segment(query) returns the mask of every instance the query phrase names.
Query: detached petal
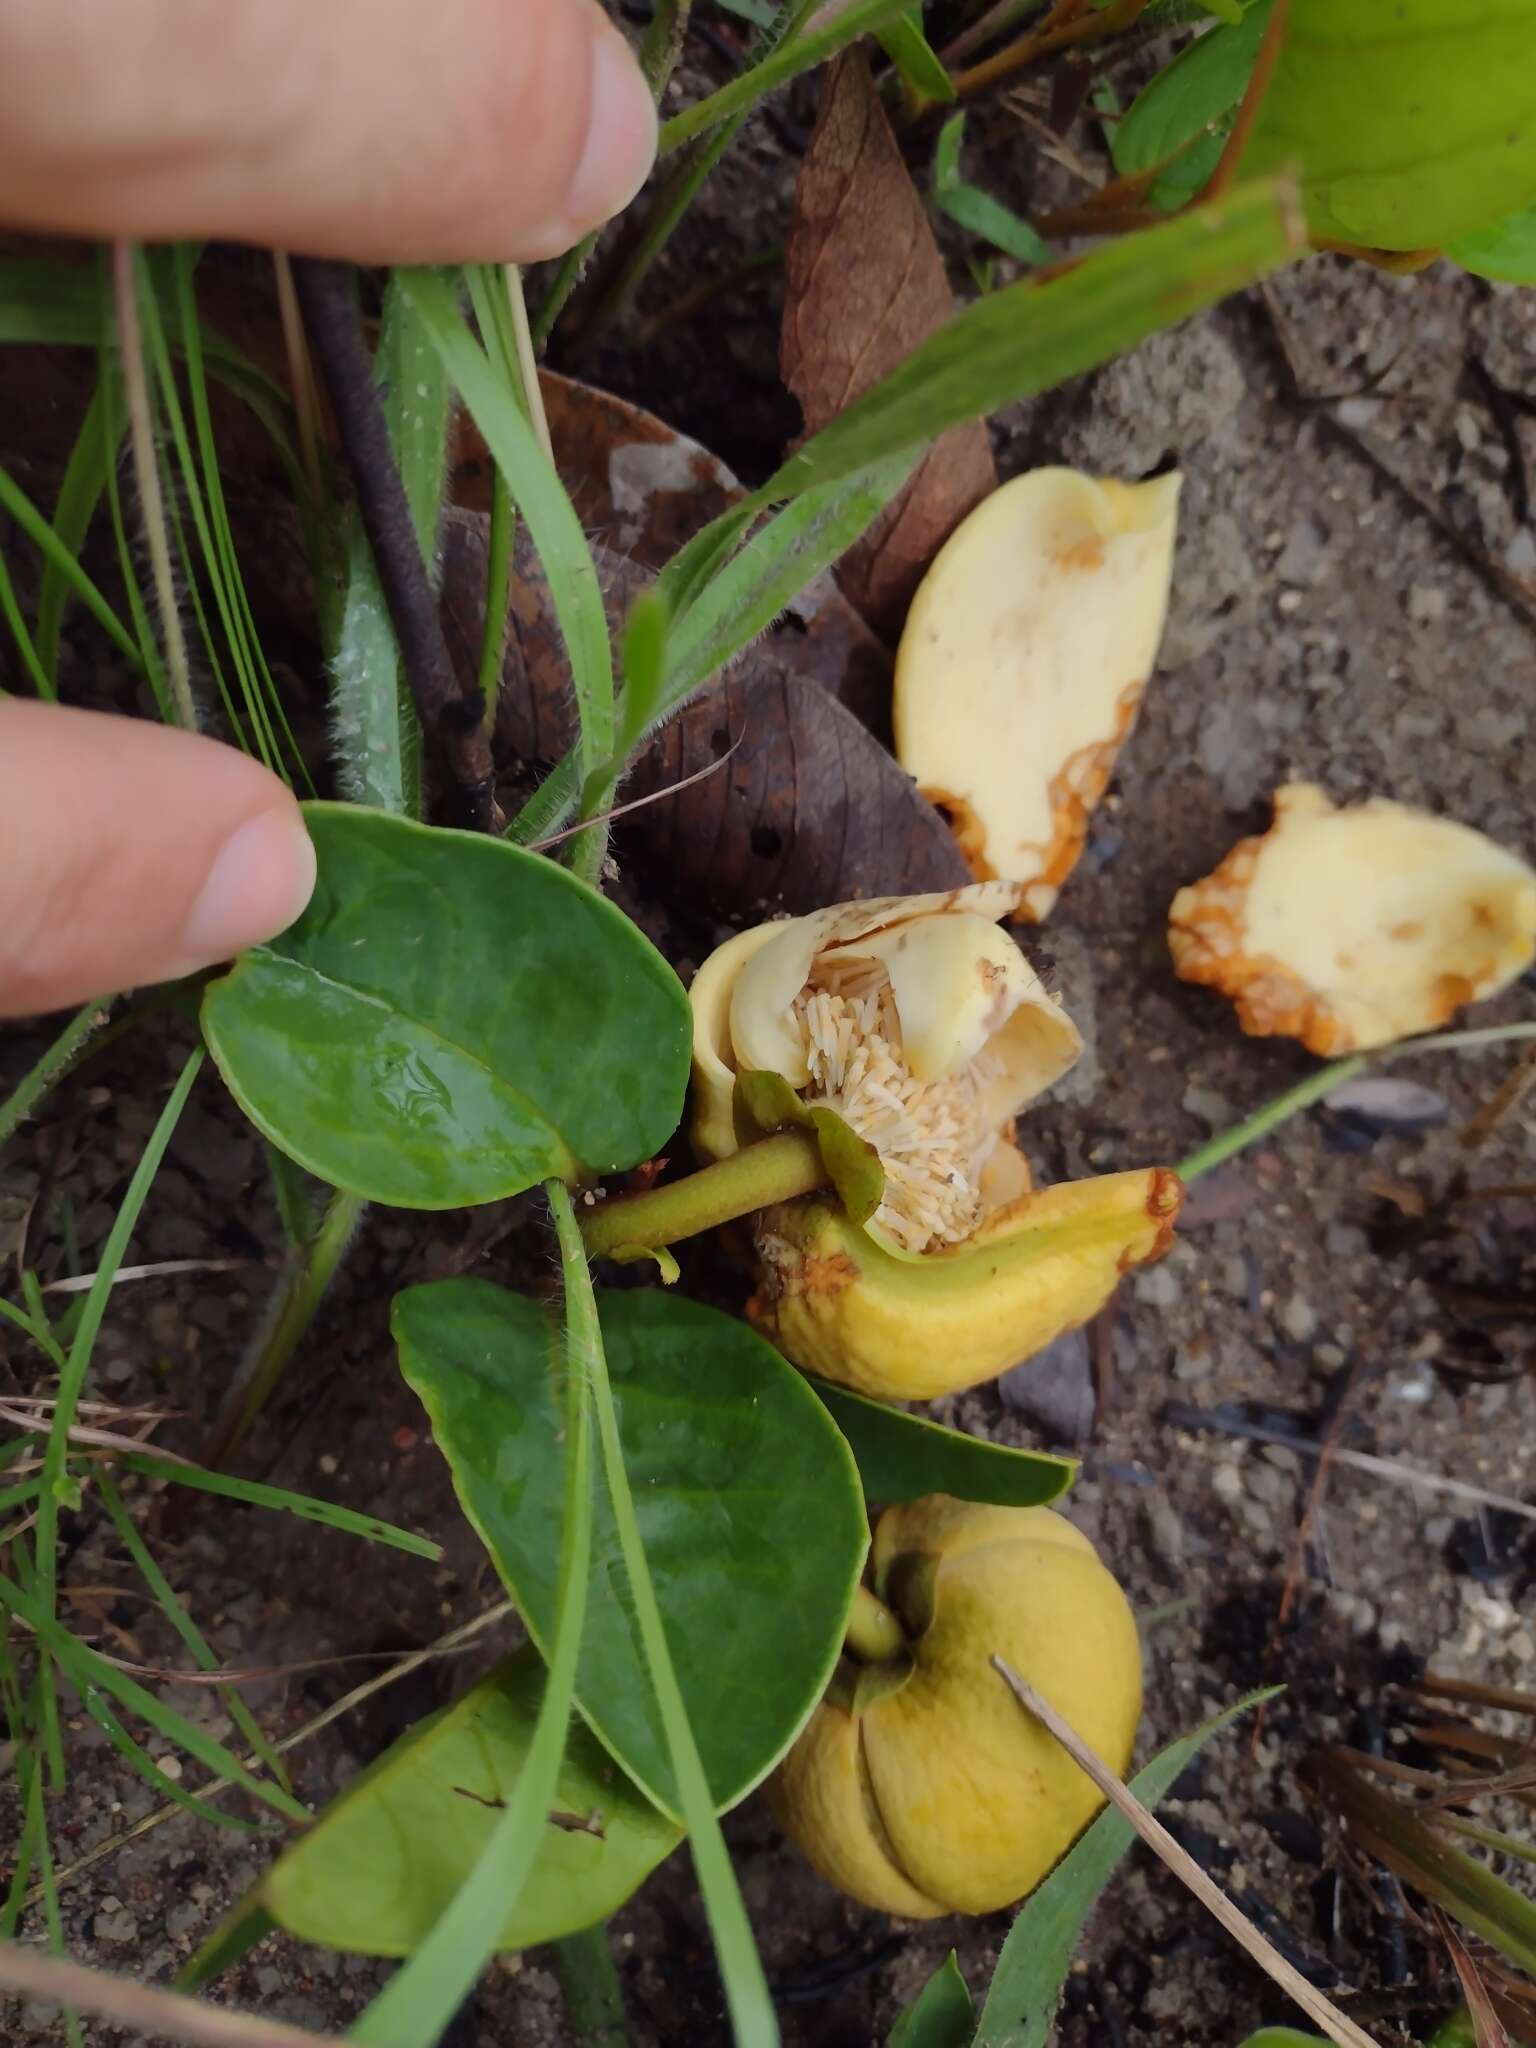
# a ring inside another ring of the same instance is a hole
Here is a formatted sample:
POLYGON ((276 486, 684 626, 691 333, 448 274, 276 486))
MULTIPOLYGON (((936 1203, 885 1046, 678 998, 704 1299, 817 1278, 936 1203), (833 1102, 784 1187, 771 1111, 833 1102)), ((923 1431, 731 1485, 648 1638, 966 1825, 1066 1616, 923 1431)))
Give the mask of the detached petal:
POLYGON ((1292 1035, 1321 1057, 1369 1049, 1445 1024, 1460 1007, 1504 989, 1536 959, 1536 871, 1468 826, 1380 798, 1340 809, 1314 784, 1290 784, 1277 791, 1270 832, 1241 841, 1211 874, 1176 894, 1170 912, 1169 945, 1180 978, 1213 986, 1234 1000, 1243 1029, 1253 1035, 1292 1035))

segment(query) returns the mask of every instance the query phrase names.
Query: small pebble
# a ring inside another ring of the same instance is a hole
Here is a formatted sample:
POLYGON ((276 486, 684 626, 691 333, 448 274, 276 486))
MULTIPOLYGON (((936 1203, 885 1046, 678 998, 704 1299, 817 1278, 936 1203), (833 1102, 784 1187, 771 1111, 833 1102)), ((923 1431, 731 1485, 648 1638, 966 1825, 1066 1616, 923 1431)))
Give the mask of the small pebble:
POLYGON ((1244 1476, 1235 1463, 1223 1463, 1216 1467, 1211 1483, 1214 1492, 1224 1501, 1235 1503, 1244 1496, 1244 1476))
POLYGON ((1376 1135, 1417 1133, 1444 1124, 1451 1112, 1445 1096, 1423 1084, 1387 1076, 1366 1075, 1345 1083, 1325 1097, 1326 1108, 1376 1135))
POLYGON ((1286 1334, 1298 1342, 1304 1342, 1314 1334, 1317 1326, 1317 1316, 1310 1303, 1299 1294, 1294 1294, 1288 1300, 1280 1312, 1279 1321, 1286 1334))

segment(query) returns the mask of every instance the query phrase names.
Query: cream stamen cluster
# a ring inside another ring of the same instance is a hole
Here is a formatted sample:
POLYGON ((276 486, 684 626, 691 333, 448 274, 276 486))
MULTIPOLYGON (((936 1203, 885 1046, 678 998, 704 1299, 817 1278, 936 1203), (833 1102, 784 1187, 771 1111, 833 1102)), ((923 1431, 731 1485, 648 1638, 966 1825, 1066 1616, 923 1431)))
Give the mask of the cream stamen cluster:
POLYGON ((875 1219, 903 1249, 916 1252, 965 1240, 975 1228, 981 1214, 980 1169, 998 1134, 986 1121, 980 1082, 998 1063, 986 1053, 933 1083, 916 1080, 903 1060, 901 1027, 887 973, 877 961, 824 957, 796 1001, 792 1012, 802 1035, 812 1083, 803 1093, 808 1103, 828 1106, 877 1149, 885 1174, 885 1192, 875 1219))

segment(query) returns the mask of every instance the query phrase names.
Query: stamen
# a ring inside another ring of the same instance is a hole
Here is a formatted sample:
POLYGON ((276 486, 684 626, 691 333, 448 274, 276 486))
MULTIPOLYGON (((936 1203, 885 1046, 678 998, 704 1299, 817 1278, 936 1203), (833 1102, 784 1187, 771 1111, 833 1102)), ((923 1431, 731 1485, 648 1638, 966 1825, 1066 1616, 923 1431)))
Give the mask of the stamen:
POLYGON ((817 961, 813 977, 796 1000, 792 1013, 803 1037, 811 1080, 804 1099, 830 1107, 879 1150, 886 1177, 885 1194, 876 1219, 901 1246, 916 1252, 965 1240, 981 1218, 980 1171, 998 1135, 983 1114, 983 1084, 998 1069, 997 1057, 984 1052, 954 1074, 932 1083, 918 1082, 904 1064, 899 1020, 887 971, 879 961, 831 955, 817 961))

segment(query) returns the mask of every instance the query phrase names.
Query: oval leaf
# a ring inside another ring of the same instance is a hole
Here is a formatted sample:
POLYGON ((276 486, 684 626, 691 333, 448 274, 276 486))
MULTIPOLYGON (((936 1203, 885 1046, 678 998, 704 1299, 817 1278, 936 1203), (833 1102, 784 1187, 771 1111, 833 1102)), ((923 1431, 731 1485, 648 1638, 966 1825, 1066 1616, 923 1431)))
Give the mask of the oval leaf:
POLYGON ((1291 0, 1284 45, 1241 167, 1246 177, 1301 164, 1306 213, 1313 234, 1387 250, 1429 249, 1488 225, 1536 199, 1536 11, 1524 0, 1497 0, 1472 8, 1460 0, 1291 0))
POLYGON ((962 1499, 1011 1506, 1041 1506, 1058 1498, 1070 1487, 1078 1468, 1074 1460, 987 1442, 815 1379, 812 1383, 853 1451, 867 1497, 885 1504, 914 1500, 936 1492, 962 1499))
MULTIPOLYGON (((685 1702, 713 1794, 722 1809, 742 1798, 777 1762, 812 1711, 834 1667, 868 1538, 854 1461, 812 1391, 779 1354, 739 1322, 686 1299, 648 1291, 600 1294, 602 1329, 639 1524, 685 1702)), ((535 1304, 478 1279, 415 1286, 396 1297, 392 1322, 406 1378, 423 1400, 466 1512, 486 1543, 536 1642, 547 1642, 552 1624, 563 1460, 555 1387, 560 1353, 554 1325, 535 1304)), ((597 1500, 593 1545, 595 1575, 577 1684, 578 1706, 611 1752, 665 1810, 677 1812, 676 1786, 623 1571, 607 1495, 597 1500)))
MULTIPOLYGON (((240 1924, 278 1926, 300 1939, 335 1950, 400 1957, 415 1949, 464 1883, 520 1773, 537 1716, 545 1669, 530 1645, 508 1659, 451 1706, 414 1726, 354 1781, 279 1859, 206 1946, 208 1968, 191 1965, 191 1981, 201 1981, 234 1955, 228 1937, 240 1924)), ((681 1830, 641 1796, 589 1732, 577 1724, 571 1730, 543 1845, 507 1922, 500 1946, 508 1951, 563 1938, 614 1913, 681 1838, 681 1830)))
POLYGON ((480 835, 437 829, 352 805, 310 804, 304 809, 319 861, 315 894, 301 919, 277 939, 247 952, 204 995, 203 1032, 230 1090, 262 1133, 314 1175, 370 1200, 430 1210, 490 1202, 551 1177, 574 1179, 635 1165, 655 1153, 678 1125, 686 1085, 691 1029, 686 997, 670 967, 624 915, 553 862, 480 835))
POLYGON ((1497 281, 1528 285, 1536 284, 1536 204, 1490 226, 1473 232, 1450 244, 1445 253, 1472 273, 1497 281))

